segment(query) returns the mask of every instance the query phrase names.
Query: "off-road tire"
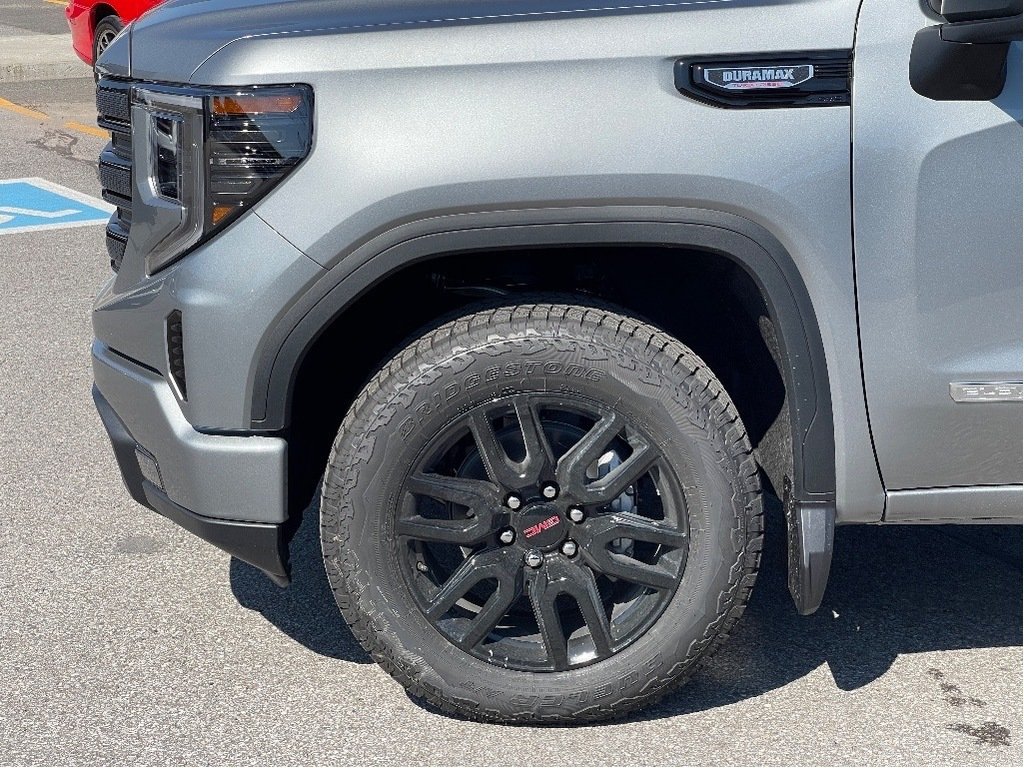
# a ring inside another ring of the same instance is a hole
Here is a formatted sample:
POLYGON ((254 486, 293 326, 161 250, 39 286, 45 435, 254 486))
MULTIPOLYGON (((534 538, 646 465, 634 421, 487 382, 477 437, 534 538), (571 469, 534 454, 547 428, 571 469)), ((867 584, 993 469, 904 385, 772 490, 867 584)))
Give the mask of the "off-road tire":
POLYGON ((414 696, 445 712, 470 719, 521 724, 590 722, 618 717, 652 704, 691 676, 726 638, 745 609, 759 566, 763 527, 761 488, 748 437, 736 409, 719 381, 696 354, 665 332, 613 309, 552 302, 483 308, 423 334, 386 363, 359 394, 340 427, 325 474, 321 504, 321 533, 325 567, 339 607, 356 638, 375 660, 414 696), (693 486, 687 500, 690 551, 679 584, 663 615, 640 638, 614 656, 592 664, 559 672, 513 671, 478 659, 450 643, 417 609, 398 568, 392 515, 408 455, 454 416, 489 398, 520 391, 582 392, 665 428, 675 436, 667 449, 690 466, 693 486), (479 385, 466 388, 467 375, 479 385))

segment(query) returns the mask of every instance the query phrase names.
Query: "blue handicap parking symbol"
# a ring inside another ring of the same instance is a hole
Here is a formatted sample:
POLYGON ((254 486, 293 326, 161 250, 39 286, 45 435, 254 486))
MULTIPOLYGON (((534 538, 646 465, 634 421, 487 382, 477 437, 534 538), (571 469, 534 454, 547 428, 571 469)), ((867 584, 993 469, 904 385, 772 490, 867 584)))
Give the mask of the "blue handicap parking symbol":
POLYGON ((51 229, 57 229, 105 223, 114 209, 103 201, 77 192, 39 178, 25 178, 21 179, 0 180, 0 235, 51 229))

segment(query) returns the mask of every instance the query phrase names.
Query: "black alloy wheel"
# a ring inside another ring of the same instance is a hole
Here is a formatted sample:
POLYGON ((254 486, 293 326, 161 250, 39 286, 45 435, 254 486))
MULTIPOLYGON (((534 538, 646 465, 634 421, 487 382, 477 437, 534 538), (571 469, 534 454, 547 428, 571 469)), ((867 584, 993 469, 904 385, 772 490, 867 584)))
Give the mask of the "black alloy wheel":
POLYGON ((405 480, 406 495, 395 531, 405 543, 404 573, 425 618, 455 645, 490 663, 507 668, 534 671, 559 671, 609 658, 635 640, 659 617, 672 597, 685 566, 687 544, 685 502, 678 482, 657 446, 614 410, 579 397, 515 395, 479 405, 428 444, 421 466, 405 480))

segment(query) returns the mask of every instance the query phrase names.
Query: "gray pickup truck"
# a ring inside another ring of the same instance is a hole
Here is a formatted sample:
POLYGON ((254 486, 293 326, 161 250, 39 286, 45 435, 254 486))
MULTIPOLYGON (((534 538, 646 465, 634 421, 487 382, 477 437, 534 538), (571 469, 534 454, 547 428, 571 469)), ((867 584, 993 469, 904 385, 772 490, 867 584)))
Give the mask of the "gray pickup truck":
POLYGON ((133 498, 287 585, 289 541, 311 499, 317 498, 325 568, 344 619, 370 654, 414 696, 456 716, 504 722, 585 722, 620 716, 649 704, 689 677, 728 635, 748 602, 760 561, 767 494, 783 502, 791 592, 800 613, 815 611, 826 586, 836 525, 1019 522, 1022 516, 1021 0, 698 0, 629 5, 555 0, 374 1, 171 0, 127 27, 98 61, 98 123, 112 134, 98 164, 104 198, 117 207, 105 234, 113 273, 94 303, 94 398, 133 498))

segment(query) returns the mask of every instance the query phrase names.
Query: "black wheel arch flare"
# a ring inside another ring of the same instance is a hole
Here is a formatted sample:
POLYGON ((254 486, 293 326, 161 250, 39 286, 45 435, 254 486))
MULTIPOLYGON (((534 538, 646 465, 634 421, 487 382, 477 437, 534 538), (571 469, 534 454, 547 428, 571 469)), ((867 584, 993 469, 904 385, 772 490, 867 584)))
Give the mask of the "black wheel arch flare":
POLYGON ((288 425, 295 379, 305 355, 325 329, 358 298, 388 277, 414 263, 462 252, 544 246, 576 246, 592 244, 666 245, 713 252, 734 261, 751 276, 763 297, 778 334, 784 362, 794 446, 792 496, 799 502, 835 506, 835 442, 828 374, 818 322, 807 289, 790 254, 770 232, 748 219, 718 211, 660 205, 604 205, 575 208, 538 208, 469 212, 440 212, 379 231, 341 254, 332 267, 264 334, 258 351, 251 390, 251 428, 261 432, 282 430, 288 425))

